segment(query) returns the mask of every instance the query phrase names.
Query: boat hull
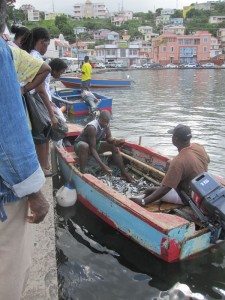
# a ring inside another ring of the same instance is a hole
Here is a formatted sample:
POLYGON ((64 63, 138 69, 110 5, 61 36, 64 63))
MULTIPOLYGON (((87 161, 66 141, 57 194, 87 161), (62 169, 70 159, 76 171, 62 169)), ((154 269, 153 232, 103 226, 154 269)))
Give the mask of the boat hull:
MULTIPOLYGON (((91 79, 90 87, 93 88, 112 88, 125 87, 129 87, 131 86, 131 82, 130 80, 116 79, 91 79)), ((59 79, 67 88, 80 88, 81 86, 81 78, 75 77, 63 77, 59 79)))
MULTIPOLYGON (((59 107, 63 105, 63 102, 60 101, 59 98, 66 100, 68 103, 69 101, 72 103, 66 104, 66 105, 68 109, 71 114, 79 116, 80 115, 87 115, 89 112, 89 108, 87 104, 82 100, 80 95, 81 91, 77 89, 61 89, 57 91, 56 91, 54 95, 52 97, 54 103, 59 107)), ((101 101, 99 105, 99 110, 107 110, 111 112, 112 110, 112 98, 95 93, 94 94, 97 98, 101 99, 101 101)))
MULTIPOLYGON (((157 212, 151 212, 140 206, 135 203, 106 185, 95 177, 89 174, 81 174, 75 166, 75 162, 70 153, 63 148, 57 148, 59 169, 65 181, 70 181, 77 191, 78 199, 81 203, 111 226, 132 240, 136 242, 161 259, 167 262, 173 262, 189 258, 216 245, 210 243, 211 232, 205 228, 197 231, 194 223, 175 215, 171 215, 166 213, 157 212)), ((155 152, 150 149, 137 145, 127 143, 127 147, 133 150, 136 154, 140 151, 139 156, 145 159, 150 152, 153 157, 155 152), (146 152, 141 151, 142 147, 146 152)), ((155 162, 158 165, 161 158, 160 166, 164 166, 167 158, 156 153, 155 162)))

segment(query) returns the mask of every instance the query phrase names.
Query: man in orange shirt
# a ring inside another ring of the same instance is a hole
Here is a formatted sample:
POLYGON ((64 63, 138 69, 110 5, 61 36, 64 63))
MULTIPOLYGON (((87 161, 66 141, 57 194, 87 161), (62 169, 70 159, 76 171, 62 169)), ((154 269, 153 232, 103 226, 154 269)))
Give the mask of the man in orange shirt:
POLYGON ((190 127, 185 125, 179 124, 173 129, 168 131, 168 133, 173 134, 172 139, 173 145, 177 147, 179 153, 170 163, 166 174, 159 187, 155 187, 147 189, 144 194, 137 197, 132 198, 133 201, 143 206, 153 202, 160 199, 165 202, 180 204, 184 204, 183 203, 176 191, 176 189, 181 189, 191 196, 190 181, 200 174, 208 170, 209 157, 204 148, 204 147, 199 144, 195 143, 191 144, 190 140, 192 136, 190 127))

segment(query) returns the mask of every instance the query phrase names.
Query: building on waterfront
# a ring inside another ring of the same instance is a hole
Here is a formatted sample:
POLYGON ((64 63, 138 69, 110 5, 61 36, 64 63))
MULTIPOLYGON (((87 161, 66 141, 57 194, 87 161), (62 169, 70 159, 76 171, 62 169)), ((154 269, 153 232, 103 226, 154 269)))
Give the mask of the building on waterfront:
POLYGON ((185 33, 185 28, 186 30, 185 26, 180 25, 176 26, 177 25, 168 24, 170 25, 165 25, 163 28, 163 33, 172 33, 178 35, 184 35, 185 33))
POLYGON ((217 34, 218 40, 221 46, 222 52, 224 55, 225 53, 225 28, 220 28, 219 30, 218 28, 217 34))
POLYGON ((63 13, 49 12, 45 12, 45 20, 55 20, 56 16, 61 16, 62 14, 63 13))
POLYGON ((211 41, 211 34, 206 31, 198 31, 192 35, 178 35, 167 33, 163 34, 157 38, 153 39, 152 42, 153 56, 153 60, 155 63, 159 63, 163 65, 170 63, 180 64, 187 63, 208 61, 210 59, 211 41))
POLYGON ((93 3, 89 0, 86 0, 85 3, 76 3, 74 6, 74 17, 75 19, 90 18, 106 18, 106 7, 104 3, 93 3))
POLYGON ((131 44, 125 41, 121 41, 114 44, 105 44, 103 45, 95 46, 96 55, 96 59, 100 61, 102 61, 106 63, 110 62, 117 63, 123 63, 124 66, 129 66, 139 60, 139 56, 140 46, 137 44, 131 44))
POLYGON ((225 21, 225 16, 210 16, 209 19, 209 23, 213 24, 217 24, 225 21))
POLYGON ((211 58, 215 57, 222 54, 221 43, 218 39, 218 38, 212 36, 211 38, 211 42, 210 57, 211 58))
POLYGON ((111 23, 116 26, 120 26, 125 22, 129 20, 132 20, 133 18, 133 12, 131 11, 121 11, 115 14, 111 17, 111 23))

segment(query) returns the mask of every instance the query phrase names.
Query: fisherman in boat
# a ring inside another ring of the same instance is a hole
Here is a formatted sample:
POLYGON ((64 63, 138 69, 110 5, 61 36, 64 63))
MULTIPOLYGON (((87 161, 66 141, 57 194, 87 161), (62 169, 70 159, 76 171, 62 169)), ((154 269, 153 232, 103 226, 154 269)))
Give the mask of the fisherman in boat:
POLYGON ((121 176, 129 182, 135 182, 129 175, 126 171, 125 168, 122 157, 117 147, 123 145, 125 141, 124 139, 118 139, 112 137, 110 127, 110 123, 111 115, 109 111, 103 110, 100 114, 99 118, 92 121, 93 122, 88 123, 79 136, 75 139, 75 151, 79 157, 80 165, 80 170, 83 174, 85 172, 85 168, 88 162, 89 152, 99 164, 104 172, 111 174, 112 170, 105 164, 103 162, 99 156, 100 153, 103 153, 108 151, 112 152, 112 156, 115 164, 120 168, 121 172, 121 176))
POLYGON ((165 202, 173 203, 178 204, 184 204, 176 191, 176 190, 182 190, 191 197, 190 181, 202 173, 207 172, 209 161, 210 163, 209 157, 204 148, 204 147, 196 143, 190 143, 192 136, 190 127, 185 125, 179 124, 173 129, 168 131, 168 133, 172 134, 172 142, 175 147, 177 147, 179 153, 174 159, 170 161, 168 169, 162 182, 159 187, 153 187, 146 190, 145 193, 136 197, 132 197, 131 200, 143 206, 153 202, 160 199, 165 202))
POLYGON ((87 104, 90 108, 90 111, 92 114, 98 110, 99 102, 100 104, 100 99, 96 98, 94 94, 91 92, 86 89, 88 88, 83 88, 81 91, 81 96, 82 98, 87 104))

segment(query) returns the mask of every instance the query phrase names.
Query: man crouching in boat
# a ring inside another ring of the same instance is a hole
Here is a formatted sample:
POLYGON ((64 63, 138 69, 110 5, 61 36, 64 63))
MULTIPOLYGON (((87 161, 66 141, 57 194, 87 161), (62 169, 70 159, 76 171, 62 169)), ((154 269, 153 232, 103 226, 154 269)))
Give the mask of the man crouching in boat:
POLYGON ((173 129, 168 131, 168 133, 173 134, 172 139, 173 145, 177 147, 179 153, 174 159, 170 161, 167 172, 160 186, 147 189, 144 194, 137 197, 130 198, 135 202, 143 206, 153 202, 160 199, 165 202, 173 203, 178 204, 184 204, 175 189, 180 189, 187 193, 191 197, 190 181, 202 173, 208 170, 209 157, 204 148, 204 147, 196 143, 191 144, 190 140, 192 136, 190 127, 180 124, 173 129))
POLYGON ((79 157, 80 165, 80 170, 83 174, 85 172, 85 168, 88 162, 89 153, 91 153, 95 159, 99 164, 104 172, 111 174, 112 170, 106 165, 102 161, 99 156, 99 154, 104 152, 111 151, 114 162, 121 170, 121 176, 125 178, 129 182, 133 182, 133 180, 125 170, 125 167, 120 153, 117 148, 117 146, 121 146, 126 141, 123 139, 116 139, 111 136, 110 125, 110 121, 111 115, 109 111, 103 110, 100 114, 99 119, 96 119, 86 125, 86 126, 81 133, 76 139, 74 148, 79 157))
POLYGON ((89 91, 85 88, 84 87, 81 91, 81 96, 82 98, 87 104, 90 108, 90 112, 93 114, 94 112, 98 110, 99 102, 100 104, 100 99, 97 99, 92 92, 89 91))

